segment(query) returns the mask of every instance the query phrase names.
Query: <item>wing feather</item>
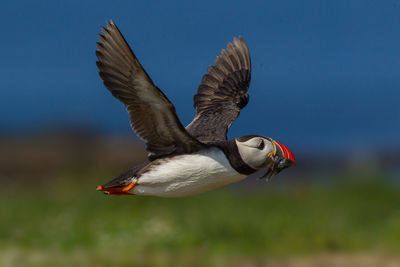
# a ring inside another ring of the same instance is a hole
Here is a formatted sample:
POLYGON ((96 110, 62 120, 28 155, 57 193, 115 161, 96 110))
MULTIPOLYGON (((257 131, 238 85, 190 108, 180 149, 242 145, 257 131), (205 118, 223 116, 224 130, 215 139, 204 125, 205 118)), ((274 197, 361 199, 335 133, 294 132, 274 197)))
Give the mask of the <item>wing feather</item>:
POLYGON ((203 77, 197 93, 194 97, 194 107, 196 110, 196 115, 194 119, 186 128, 191 135, 201 141, 207 143, 226 140, 227 131, 232 123, 238 116, 241 109, 247 105, 249 98, 247 91, 249 87, 251 78, 251 63, 249 51, 244 39, 240 38, 234 38, 233 43, 228 43, 226 50, 222 49, 219 56, 216 57, 214 66, 208 66, 207 73, 203 77))
POLYGON ((99 75, 103 80, 106 87, 114 96, 124 104, 130 116, 130 123, 132 128, 146 143, 150 161, 151 160, 174 153, 190 153, 205 148, 205 145, 194 138, 187 132, 179 120, 173 105, 163 93, 154 84, 134 54, 115 24, 111 21, 109 24, 107 21, 107 28, 101 27, 102 32, 99 36, 100 42, 97 43, 97 48, 96 55, 98 59, 96 63, 99 70, 99 75))

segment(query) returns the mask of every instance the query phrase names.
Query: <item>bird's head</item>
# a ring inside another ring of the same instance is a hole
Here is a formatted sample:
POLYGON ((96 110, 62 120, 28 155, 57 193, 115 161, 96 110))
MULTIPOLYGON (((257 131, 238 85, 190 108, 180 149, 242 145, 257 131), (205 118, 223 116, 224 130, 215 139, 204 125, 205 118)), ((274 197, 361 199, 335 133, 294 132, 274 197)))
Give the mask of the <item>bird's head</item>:
POLYGON ((247 165, 253 169, 258 170, 266 168, 269 170, 260 178, 266 178, 268 179, 282 171, 282 170, 291 166, 296 162, 295 158, 293 154, 287 147, 280 143, 268 137, 257 135, 249 135, 247 136, 243 136, 235 139, 236 144, 240 155, 242 159, 247 165))

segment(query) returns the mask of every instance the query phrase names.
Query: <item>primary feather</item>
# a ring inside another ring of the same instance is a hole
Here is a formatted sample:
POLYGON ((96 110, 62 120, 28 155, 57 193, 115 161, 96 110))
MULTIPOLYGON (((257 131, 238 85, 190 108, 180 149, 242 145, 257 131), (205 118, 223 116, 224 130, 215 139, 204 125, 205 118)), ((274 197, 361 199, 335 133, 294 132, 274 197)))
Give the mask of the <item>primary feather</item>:
POLYGON ((203 149, 205 146, 189 134, 182 125, 176 113, 175 108, 165 95, 157 88, 139 62, 127 43, 115 24, 112 21, 107 24, 107 28, 102 28, 103 35, 99 35, 100 41, 97 45, 98 49, 96 53, 98 60, 97 65, 100 71, 99 73, 109 91, 124 104, 130 116, 130 122, 133 129, 146 143, 147 150, 149 151, 149 159, 151 160, 175 153, 191 153, 203 149))
POLYGON ((249 98, 247 91, 249 87, 251 78, 251 61, 249 51, 244 39, 241 36, 239 39, 234 38, 233 44, 229 43, 226 50, 222 49, 220 55, 216 57, 214 66, 208 66, 207 73, 203 77, 197 93, 194 97, 194 107, 196 110, 196 117, 186 128, 189 133, 200 141, 207 143, 226 140, 227 131, 232 123, 239 115, 241 109, 247 105, 249 98))

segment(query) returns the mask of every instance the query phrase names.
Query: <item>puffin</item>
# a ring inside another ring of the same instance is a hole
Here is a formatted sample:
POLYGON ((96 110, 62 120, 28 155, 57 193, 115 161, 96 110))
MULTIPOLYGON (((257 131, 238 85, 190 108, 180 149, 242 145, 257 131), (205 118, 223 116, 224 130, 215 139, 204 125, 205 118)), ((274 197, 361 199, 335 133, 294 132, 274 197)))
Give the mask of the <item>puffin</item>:
POLYGON ((248 90, 251 78, 251 61, 248 46, 242 37, 236 38, 221 51, 202 79, 194 99, 195 116, 191 123, 184 127, 179 119, 174 106, 167 97, 154 83, 140 63, 115 23, 111 19, 101 30, 96 52, 99 74, 105 86, 113 96, 123 103, 129 115, 131 128, 146 143, 147 158, 144 162, 124 172, 110 181, 96 188, 109 195, 142 195, 164 197, 183 197, 203 193, 239 181, 264 168, 266 172, 261 178, 269 179, 283 170, 295 164, 296 160, 292 152, 281 143, 263 135, 247 135, 228 140, 227 135, 228 129, 249 101, 248 90))

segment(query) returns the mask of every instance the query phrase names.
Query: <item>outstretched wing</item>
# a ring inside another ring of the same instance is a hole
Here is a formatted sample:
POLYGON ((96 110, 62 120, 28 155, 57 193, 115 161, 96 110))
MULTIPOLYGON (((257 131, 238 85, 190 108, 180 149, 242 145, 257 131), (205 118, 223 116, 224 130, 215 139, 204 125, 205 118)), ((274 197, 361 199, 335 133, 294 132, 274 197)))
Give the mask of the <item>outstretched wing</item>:
POLYGON ((233 44, 229 43, 226 50, 221 50, 221 54, 215 58, 215 66, 208 66, 207 73, 203 77, 197 93, 194 97, 194 107, 196 110, 196 115, 192 122, 185 129, 195 138, 205 143, 226 140, 227 131, 231 124, 239 115, 241 109, 247 105, 250 96, 246 93, 249 87, 251 76, 251 63, 249 51, 244 39, 240 37, 239 39, 234 38, 233 44))
POLYGON ((139 62, 115 24, 111 21, 109 24, 107 21, 107 29, 102 27, 103 35, 99 35, 100 40, 97 44, 97 49, 96 54, 98 61, 96 62, 99 69, 99 73, 104 82, 104 84, 113 95, 124 104, 130 116, 130 122, 133 129, 139 137, 145 140, 149 154, 149 159, 153 160, 162 156, 174 153, 190 153, 201 149, 206 146, 194 138, 190 136, 181 123, 176 113, 174 106, 160 90, 155 86, 150 78, 139 62))

